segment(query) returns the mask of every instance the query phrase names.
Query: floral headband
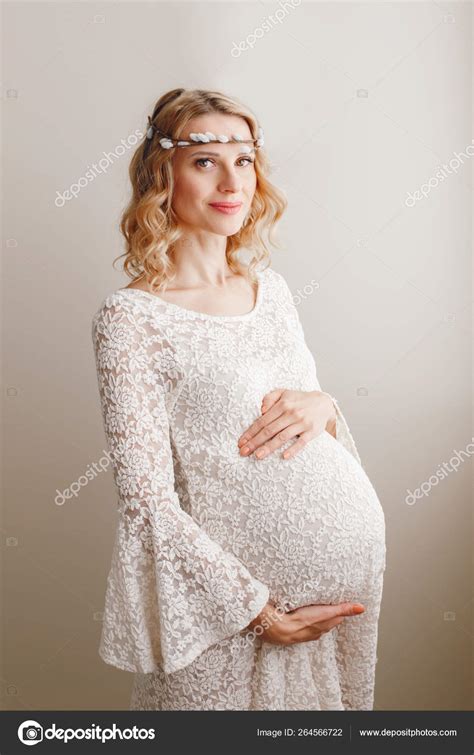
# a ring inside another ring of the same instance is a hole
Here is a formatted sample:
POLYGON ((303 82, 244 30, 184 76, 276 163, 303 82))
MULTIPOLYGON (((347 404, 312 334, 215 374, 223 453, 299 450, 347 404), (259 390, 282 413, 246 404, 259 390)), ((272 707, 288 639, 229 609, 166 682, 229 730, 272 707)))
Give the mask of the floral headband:
POLYGON ((155 132, 162 135, 159 141, 160 145, 165 149, 169 149, 173 147, 178 147, 191 146, 198 143, 221 142, 219 143, 237 142, 242 144, 242 150, 247 153, 252 152, 252 147, 247 145, 254 144, 256 149, 264 146, 264 133, 261 127, 258 128, 258 138, 253 140, 246 140, 241 136, 237 134, 233 134, 229 137, 222 135, 215 135, 211 132, 199 133, 191 133, 189 137, 191 141, 183 140, 177 140, 164 133, 153 124, 149 115, 148 118, 148 127, 146 135, 147 139, 151 140, 155 132))

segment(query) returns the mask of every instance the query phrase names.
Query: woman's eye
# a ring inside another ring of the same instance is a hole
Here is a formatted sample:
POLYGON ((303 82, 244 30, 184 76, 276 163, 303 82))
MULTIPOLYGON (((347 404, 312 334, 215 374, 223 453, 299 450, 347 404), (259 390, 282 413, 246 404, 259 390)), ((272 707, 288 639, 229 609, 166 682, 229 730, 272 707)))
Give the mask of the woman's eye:
POLYGON ((252 158, 246 157, 242 157, 244 158, 240 158, 240 160, 243 160, 247 162, 247 164, 251 164, 254 163, 254 159, 252 158))
MULTIPOLYGON (((200 158, 195 161, 195 165, 199 165, 202 167, 207 167, 201 164, 203 163, 213 162, 210 158, 200 158)), ((252 164, 256 161, 252 158, 246 157, 241 157, 243 158, 239 158, 238 162, 240 162, 244 161, 248 164, 252 164)))

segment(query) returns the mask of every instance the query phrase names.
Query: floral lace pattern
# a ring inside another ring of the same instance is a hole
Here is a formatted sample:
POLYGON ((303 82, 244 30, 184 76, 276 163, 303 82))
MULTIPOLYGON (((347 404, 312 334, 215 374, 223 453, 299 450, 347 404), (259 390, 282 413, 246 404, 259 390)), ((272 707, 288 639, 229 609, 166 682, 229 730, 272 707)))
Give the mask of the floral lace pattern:
POLYGON ((100 656, 107 664, 136 673, 130 709, 288 709, 372 709, 373 703, 378 621, 385 564, 385 519, 378 497, 363 468, 351 433, 336 399, 336 438, 324 431, 288 461, 280 457, 292 440, 262 460, 240 455, 236 439, 259 415, 263 395, 276 387, 305 391, 321 390, 312 354, 306 346, 303 330, 286 280, 269 267, 258 273, 259 285, 255 308, 245 315, 210 315, 189 310, 137 289, 120 289, 106 297, 91 321, 102 415, 118 496, 118 524, 106 590, 100 656), (317 640, 284 647, 267 643, 245 629, 269 599, 292 609, 302 605, 356 600, 364 604, 366 613, 350 618, 317 640))

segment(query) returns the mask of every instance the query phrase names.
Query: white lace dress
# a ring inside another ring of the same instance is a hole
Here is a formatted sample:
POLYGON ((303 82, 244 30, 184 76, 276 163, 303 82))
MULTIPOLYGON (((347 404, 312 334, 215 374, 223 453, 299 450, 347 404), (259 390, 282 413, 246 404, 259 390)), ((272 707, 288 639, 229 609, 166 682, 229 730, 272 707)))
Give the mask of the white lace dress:
POLYGON ((104 426, 118 493, 118 525, 106 591, 100 657, 108 664, 135 673, 130 710, 264 710, 373 709, 378 621, 385 564, 385 519, 378 497, 361 465, 357 450, 337 401, 336 439, 325 430, 290 460, 280 456, 294 439, 263 459, 240 456, 237 438, 260 416, 261 398, 275 387, 306 391, 321 390, 313 357, 307 347, 299 318, 285 279, 270 267, 260 272, 256 305, 249 314, 220 316, 194 312, 137 289, 120 289, 106 297, 93 317, 92 330, 104 426), (332 604, 353 600, 364 603, 365 613, 348 618, 318 640, 287 646, 272 645, 244 629, 269 600, 290 609, 307 604, 332 604))

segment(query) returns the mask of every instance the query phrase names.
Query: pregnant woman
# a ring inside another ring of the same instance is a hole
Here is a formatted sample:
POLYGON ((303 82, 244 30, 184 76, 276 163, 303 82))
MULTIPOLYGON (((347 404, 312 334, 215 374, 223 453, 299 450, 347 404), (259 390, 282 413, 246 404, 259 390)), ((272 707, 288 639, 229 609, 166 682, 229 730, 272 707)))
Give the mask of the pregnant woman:
POLYGON ((134 194, 120 224, 128 245, 124 267, 133 281, 105 298, 93 318, 92 333, 105 431, 119 496, 119 518, 106 592, 100 656, 108 664, 135 673, 130 710, 272 710, 372 709, 379 615, 385 562, 385 521, 380 502, 363 468, 349 428, 335 398, 322 391, 289 288, 281 274, 271 268, 268 240, 287 203, 282 194, 269 182, 263 132, 252 112, 239 102, 215 91, 174 89, 159 99, 129 168, 134 194), (246 263, 239 258, 240 249, 251 253, 246 263))

